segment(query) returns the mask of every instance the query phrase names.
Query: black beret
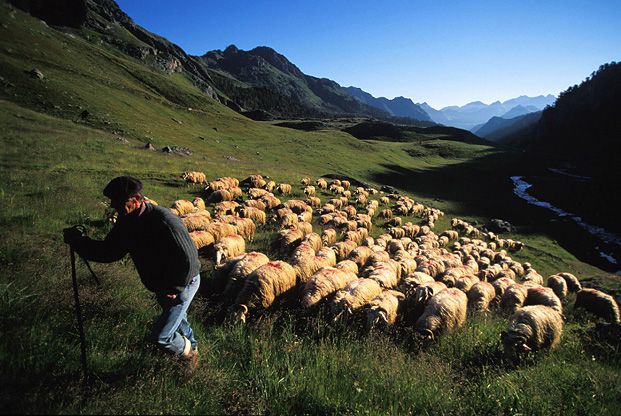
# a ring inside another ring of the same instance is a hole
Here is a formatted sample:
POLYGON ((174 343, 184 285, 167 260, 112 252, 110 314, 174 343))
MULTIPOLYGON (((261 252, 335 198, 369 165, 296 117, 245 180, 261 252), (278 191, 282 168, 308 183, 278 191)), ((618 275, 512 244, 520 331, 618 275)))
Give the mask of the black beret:
POLYGON ((102 194, 112 200, 119 200, 126 199, 139 193, 142 188, 142 184, 140 180, 129 176, 120 176, 112 179, 104 189, 102 194))

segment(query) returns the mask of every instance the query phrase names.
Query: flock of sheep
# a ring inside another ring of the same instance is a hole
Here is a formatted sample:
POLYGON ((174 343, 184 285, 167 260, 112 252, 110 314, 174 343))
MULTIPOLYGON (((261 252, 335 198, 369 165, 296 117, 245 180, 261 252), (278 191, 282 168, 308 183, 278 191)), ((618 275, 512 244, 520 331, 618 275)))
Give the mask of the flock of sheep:
POLYGON ((253 174, 243 181, 228 176, 208 183, 204 172, 185 172, 182 178, 191 183, 204 184, 207 204, 213 204, 213 215, 207 210, 205 200, 197 196, 194 201, 178 200, 170 206, 188 229, 199 252, 214 261, 216 278, 226 281, 223 298, 230 300, 229 319, 243 322, 255 311, 269 308, 278 298, 290 293, 300 293, 300 306, 310 312, 323 304, 336 320, 355 315, 363 317, 369 328, 400 323, 413 326, 422 339, 432 340, 463 325, 469 314, 496 311, 510 315, 507 331, 501 335, 507 357, 516 358, 522 353, 557 346, 564 324, 563 306, 569 292, 576 292, 575 308, 582 308, 613 324, 620 324, 619 308, 613 297, 599 290, 583 288, 575 275, 563 272, 544 278, 529 264, 513 260, 508 253, 523 248, 522 242, 502 238, 491 232, 485 232, 459 219, 451 219, 451 229, 435 234, 435 223, 444 213, 399 194, 385 194, 372 188, 352 187, 349 181, 304 178, 300 182, 305 199, 286 199, 293 189, 291 184, 278 183, 253 174), (278 230, 270 245, 271 260, 264 252, 246 252, 246 242, 253 240, 257 226, 278 230), (374 238, 370 235, 374 226, 381 222, 386 231, 374 238), (402 221, 403 216, 422 217, 420 224, 402 221), (329 197, 323 205, 318 193, 329 197))

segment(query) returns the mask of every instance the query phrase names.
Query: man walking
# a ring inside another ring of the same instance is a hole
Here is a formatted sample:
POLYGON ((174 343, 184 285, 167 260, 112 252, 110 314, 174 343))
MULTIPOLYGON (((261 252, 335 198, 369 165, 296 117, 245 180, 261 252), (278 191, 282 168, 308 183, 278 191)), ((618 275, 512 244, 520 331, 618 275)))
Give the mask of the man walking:
POLYGON ((141 194, 142 184, 139 180, 128 176, 113 178, 104 189, 103 194, 111 200, 110 206, 118 212, 118 219, 112 229, 103 241, 91 239, 75 229, 67 229, 64 234, 65 242, 69 244, 85 259, 105 263, 117 261, 129 253, 146 288, 155 293, 157 301, 162 309, 162 313, 156 321, 148 339, 164 350, 187 360, 189 368, 194 369, 198 364, 197 342, 187 319, 187 310, 200 284, 198 253, 186 229, 178 217, 165 208, 145 203, 141 194))

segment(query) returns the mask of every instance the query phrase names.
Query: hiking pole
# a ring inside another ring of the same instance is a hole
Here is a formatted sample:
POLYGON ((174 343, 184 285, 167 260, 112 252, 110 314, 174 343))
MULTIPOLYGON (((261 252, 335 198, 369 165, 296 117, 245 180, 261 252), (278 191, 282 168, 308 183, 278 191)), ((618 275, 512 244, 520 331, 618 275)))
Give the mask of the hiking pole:
MULTIPOLYGON (((101 282, 97 276, 92 269, 90 264, 85 258, 78 254, 87 267, 98 286, 101 286, 101 282)), ((80 225, 76 225, 78 226, 71 227, 78 230, 83 234, 85 234, 85 230, 84 226, 80 225)))
POLYGON ((77 278, 75 253, 74 249, 70 245, 70 251, 72 274, 72 279, 74 295, 75 307, 78 325, 78 329, 80 337, 81 361, 83 376, 83 383, 86 385, 88 381, 88 373, 86 351, 86 343, 83 325, 81 309, 79 298, 77 278))

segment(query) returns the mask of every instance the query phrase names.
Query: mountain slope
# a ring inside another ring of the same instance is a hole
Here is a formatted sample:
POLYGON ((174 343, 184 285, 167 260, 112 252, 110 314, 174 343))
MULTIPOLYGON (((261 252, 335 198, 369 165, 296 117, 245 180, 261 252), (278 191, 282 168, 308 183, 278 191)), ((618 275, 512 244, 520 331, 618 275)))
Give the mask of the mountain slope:
POLYGON ((621 149, 621 142, 618 135, 618 124, 621 119, 621 63, 612 63, 603 65, 579 85, 575 85, 560 94, 554 106, 545 110, 538 124, 536 133, 528 144, 528 149, 534 153, 543 152, 570 163, 588 168, 591 174, 602 175, 614 172, 617 177, 619 172, 618 154, 621 149))
POLYGON ((516 136, 529 136, 529 129, 532 130, 541 117, 541 112, 539 111, 518 116, 513 118, 493 117, 481 127, 474 131, 475 134, 492 142, 500 143, 501 142, 510 141, 516 136))
POLYGON ((327 79, 310 76, 305 74, 285 57, 272 49, 264 46, 245 51, 231 45, 222 51, 218 50, 210 51, 198 58, 213 80, 217 88, 246 110, 263 110, 279 116, 299 117, 352 114, 382 117, 389 117, 388 113, 365 104, 344 93, 336 82, 327 79))
POLYGON ((505 119, 509 119, 513 118, 530 113, 535 112, 540 110, 536 107, 532 105, 525 106, 521 105, 517 105, 507 112, 499 116, 505 119))
POLYGON ((433 121, 429 116, 419 105, 412 102, 412 100, 404 97, 396 97, 390 100, 384 97, 379 97, 377 98, 357 87, 350 86, 342 89, 348 94, 367 104, 387 112, 391 115, 397 117, 411 118, 416 120, 425 121, 433 121))

